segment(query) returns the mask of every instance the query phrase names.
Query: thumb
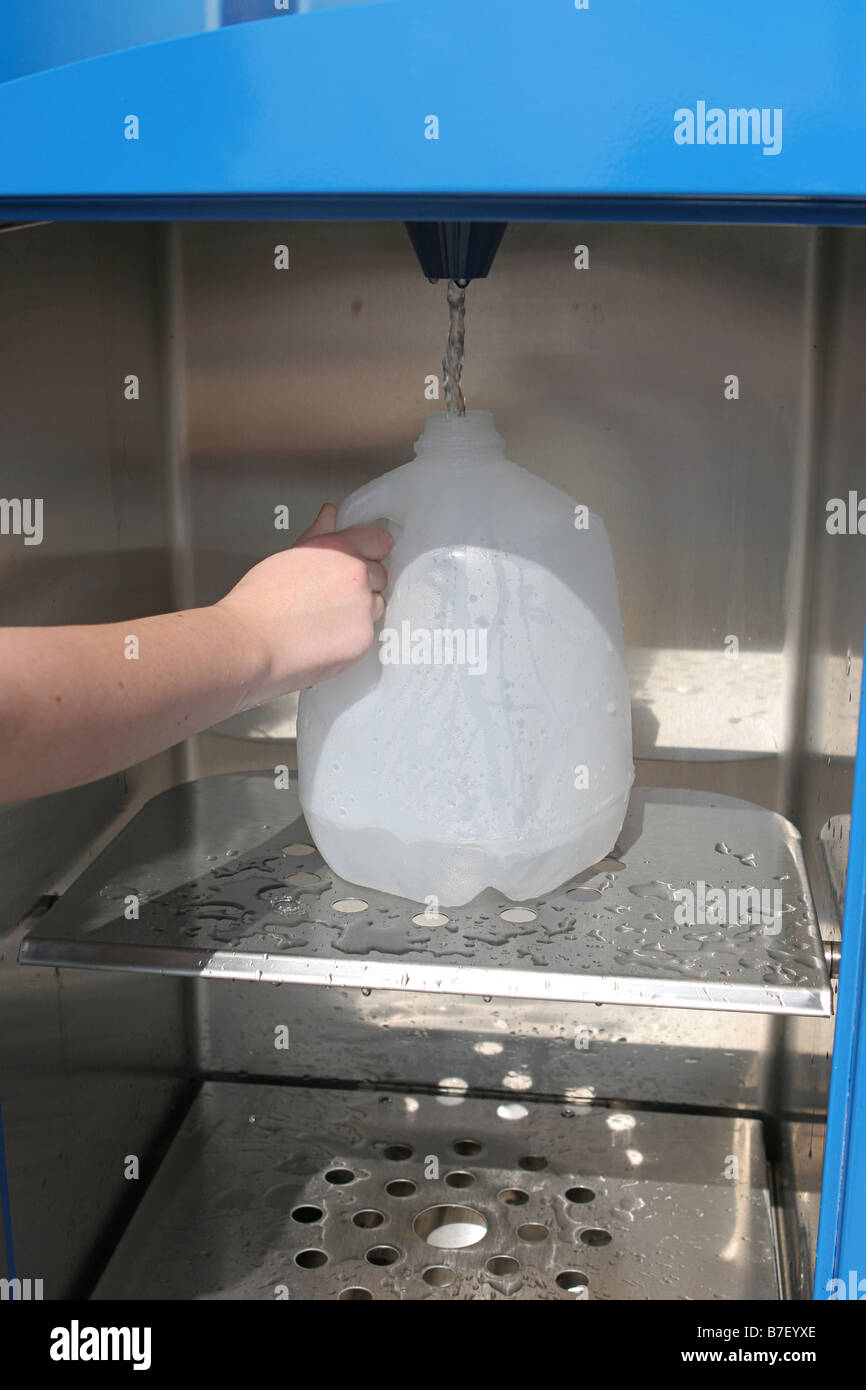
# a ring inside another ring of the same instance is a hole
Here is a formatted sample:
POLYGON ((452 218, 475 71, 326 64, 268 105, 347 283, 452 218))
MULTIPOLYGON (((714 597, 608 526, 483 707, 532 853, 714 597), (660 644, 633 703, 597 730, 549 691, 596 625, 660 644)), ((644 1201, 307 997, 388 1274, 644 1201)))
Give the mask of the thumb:
POLYGON ((324 503, 321 508, 314 522, 299 538, 297 544, 321 535, 334 532, 336 528, 337 508, 334 503, 324 503))

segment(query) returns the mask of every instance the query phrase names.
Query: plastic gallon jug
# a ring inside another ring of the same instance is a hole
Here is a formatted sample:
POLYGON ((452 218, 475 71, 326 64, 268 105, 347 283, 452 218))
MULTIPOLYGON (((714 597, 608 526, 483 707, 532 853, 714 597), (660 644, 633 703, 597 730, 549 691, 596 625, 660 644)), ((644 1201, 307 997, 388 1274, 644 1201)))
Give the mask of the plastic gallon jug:
POLYGON ((337 525, 384 521, 396 538, 388 565, 387 609, 370 651, 347 671, 302 693, 298 721, 299 790, 310 833, 334 873, 356 884, 444 907, 464 904, 488 886, 517 901, 538 897, 604 857, 614 845, 623 821, 633 778, 630 708, 619 603, 611 549, 603 523, 560 490, 508 461, 489 412, 469 411, 464 417, 428 416, 413 461, 365 485, 342 504, 337 525))

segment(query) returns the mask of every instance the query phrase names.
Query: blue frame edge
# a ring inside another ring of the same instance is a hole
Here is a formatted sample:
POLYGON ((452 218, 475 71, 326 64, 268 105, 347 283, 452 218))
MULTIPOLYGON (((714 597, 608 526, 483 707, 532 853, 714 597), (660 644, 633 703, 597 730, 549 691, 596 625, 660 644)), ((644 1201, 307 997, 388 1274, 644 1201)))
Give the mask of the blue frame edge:
POLYGON ((775 225, 866 226, 866 198, 721 197, 683 197, 667 195, 601 196, 546 194, 459 195, 438 193, 309 195, 295 193, 275 195, 125 195, 113 197, 0 197, 0 223, 42 220, 72 221, 273 220, 452 220, 693 223, 775 225))
POLYGON ((852 815, 837 1008, 824 1158, 820 1221, 813 1297, 817 1300, 847 1298, 866 1299, 866 1029, 863 1024, 866 1007, 866 681, 861 691, 857 752, 852 803, 852 815))

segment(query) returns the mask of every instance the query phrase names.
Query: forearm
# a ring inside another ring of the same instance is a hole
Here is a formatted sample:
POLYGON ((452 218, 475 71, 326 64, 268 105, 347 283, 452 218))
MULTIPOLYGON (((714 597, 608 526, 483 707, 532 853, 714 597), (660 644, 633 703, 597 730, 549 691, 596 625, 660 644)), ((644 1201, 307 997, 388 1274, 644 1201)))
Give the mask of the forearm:
POLYGON ((16 801, 90 781, 127 767, 257 702, 257 692, 267 679, 267 655, 244 626, 219 605, 106 625, 0 629, 0 802, 16 801))

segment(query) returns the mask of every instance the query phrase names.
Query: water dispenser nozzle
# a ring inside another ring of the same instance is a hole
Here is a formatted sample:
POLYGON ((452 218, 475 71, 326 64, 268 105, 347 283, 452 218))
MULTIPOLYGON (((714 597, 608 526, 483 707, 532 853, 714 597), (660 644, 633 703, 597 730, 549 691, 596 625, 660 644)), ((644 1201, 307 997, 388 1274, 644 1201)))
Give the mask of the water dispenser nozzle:
POLYGON ((422 221, 405 223, 406 228, 424 274, 432 284, 440 279, 453 280, 464 287, 470 280, 487 277, 508 223, 501 222, 445 222, 422 221))

